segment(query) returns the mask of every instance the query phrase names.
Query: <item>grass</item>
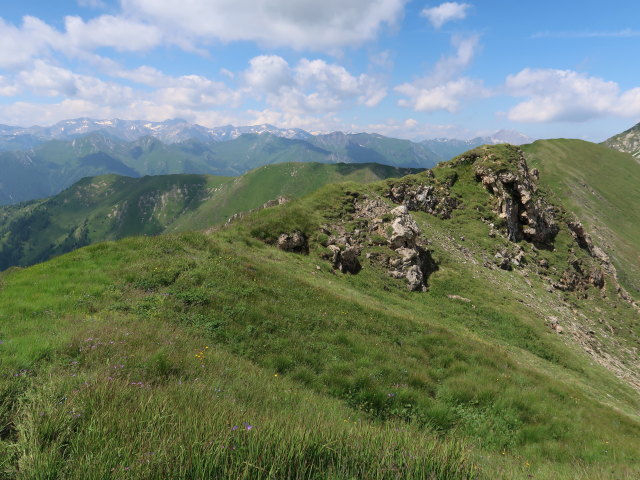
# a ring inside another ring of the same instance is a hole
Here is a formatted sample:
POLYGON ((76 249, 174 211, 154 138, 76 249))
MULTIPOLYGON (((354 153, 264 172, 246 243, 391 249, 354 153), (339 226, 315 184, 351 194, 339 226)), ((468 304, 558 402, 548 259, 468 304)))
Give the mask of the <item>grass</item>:
MULTIPOLYGON (((91 246, 33 267, 5 272, 0 278, 0 333, 2 446, 4 478, 477 478, 550 479, 637 478, 640 467, 639 394, 543 322, 548 314, 568 321, 575 316, 607 315, 619 333, 601 348, 613 355, 635 337, 624 332, 637 322, 637 313, 609 292, 588 291, 586 298, 547 291, 545 280, 531 268, 509 272, 482 267, 483 258, 507 240, 488 238, 485 217, 488 194, 476 182, 469 167, 461 165, 451 192, 465 201, 449 221, 414 212, 438 264, 427 293, 413 293, 362 255, 363 270, 357 275, 336 274, 320 256, 324 249, 316 237, 319 225, 349 220, 354 192, 371 195, 384 191, 384 185, 333 184, 310 196, 278 208, 257 212, 213 235, 198 233, 134 238, 91 246), (282 252, 264 242, 295 229, 305 232, 312 241, 309 256, 282 252), (465 296, 470 303, 448 297, 453 294, 465 296)), ((522 243, 529 259, 544 257, 559 269, 567 259, 571 240, 565 230, 556 239, 556 251, 537 251, 522 243)), ((436 179, 450 174, 438 169, 436 179)))
POLYGON ((523 147, 532 166, 539 167, 543 179, 557 195, 563 198, 567 206, 585 225, 589 230, 597 244, 606 249, 618 271, 621 282, 635 299, 640 299, 640 259, 637 240, 640 235, 640 209, 634 207, 640 204, 640 190, 637 186, 640 179, 640 163, 631 155, 615 151, 604 146, 578 140, 558 139, 556 140, 542 140, 523 147))
POLYGON ((107 317, 83 322, 69 344, 58 354, 56 362, 37 374, 41 379, 23 394, 18 407, 18 435, 21 441, 15 450, 20 478, 301 478, 396 478, 400 471, 408 478, 474 478, 473 468, 460 445, 453 441, 436 441, 435 436, 408 425, 378 425, 367 422, 334 400, 305 392, 289 379, 271 374, 214 347, 203 346, 201 338, 156 321, 133 321, 125 316, 111 314, 107 317))
POLYGON ((204 229, 223 224, 234 214, 261 207, 265 202, 284 196, 290 199, 303 196, 326 184, 338 181, 372 182, 392 176, 401 176, 414 170, 371 164, 348 165, 344 164, 292 163, 264 166, 236 178, 207 175, 168 175, 134 178, 110 175, 82 179, 70 188, 50 198, 0 208, 0 269, 33 264, 93 243, 136 235, 156 235, 161 233, 204 229))

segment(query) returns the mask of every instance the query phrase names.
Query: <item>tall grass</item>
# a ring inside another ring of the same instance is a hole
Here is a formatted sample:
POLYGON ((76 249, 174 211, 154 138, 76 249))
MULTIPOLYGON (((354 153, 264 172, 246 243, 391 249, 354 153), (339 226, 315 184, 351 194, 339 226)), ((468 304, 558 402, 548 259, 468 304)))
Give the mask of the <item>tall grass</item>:
POLYGON ((19 479, 65 479, 148 478, 198 479, 202 478, 283 479, 407 478, 476 479, 478 474, 461 445, 454 440, 436 437, 432 432, 405 424, 369 422, 334 400, 305 392, 288 379, 268 373, 213 347, 203 346, 200 340, 159 321, 139 321, 115 316, 81 328, 83 332, 56 356, 57 362, 33 373, 32 383, 20 399, 16 421, 18 441, 12 448, 19 479))

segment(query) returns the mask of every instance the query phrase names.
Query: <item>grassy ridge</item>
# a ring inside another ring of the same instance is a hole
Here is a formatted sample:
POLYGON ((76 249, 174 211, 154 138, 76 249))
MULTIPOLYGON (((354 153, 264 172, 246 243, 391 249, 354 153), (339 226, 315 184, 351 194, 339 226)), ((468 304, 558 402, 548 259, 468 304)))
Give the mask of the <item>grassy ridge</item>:
POLYGON ((372 164, 357 165, 304 163, 300 164, 279 164, 262 167, 237 178, 205 175, 171 175, 137 178, 109 175, 83 179, 70 188, 51 198, 12 206, 0 207, 0 270, 13 266, 30 265, 89 244, 136 235, 154 235, 164 232, 208 228, 223 223, 234 214, 256 208, 282 195, 292 199, 307 194, 328 183, 347 180, 366 183, 394 176, 399 177, 416 170, 372 164))
MULTIPOLYGON (((637 314, 610 291, 580 297, 547 292, 547 284, 530 269, 510 272, 482 267, 483 255, 507 240, 490 238, 481 217, 490 216, 489 197, 468 166, 462 165, 452 192, 466 201, 450 221, 414 213, 439 264, 426 294, 412 293, 365 256, 359 275, 336 275, 323 259, 318 226, 341 219, 355 190, 368 196, 383 192, 385 185, 336 184, 283 207, 256 212, 214 236, 197 233, 132 239, 88 247, 29 269, 4 273, 0 317, 5 459, 9 473, 18 461, 24 478, 44 467, 75 479, 93 468, 145 466, 128 474, 131 478, 161 477, 169 464, 178 479, 203 473, 245 478, 269 478, 269 468, 276 478, 398 478, 471 478, 637 478, 640 433, 638 394, 544 324, 545 315, 607 315, 620 332, 614 343, 633 342, 622 333, 637 321, 637 314), (257 240, 299 229, 312 239, 309 256, 284 253, 257 240), (269 432, 254 444, 247 434, 269 432), (122 404, 135 405, 134 412, 122 415, 122 404), (227 455, 230 438, 240 455, 227 455), (468 445, 463 451, 452 442, 452 436, 468 445), (463 294, 469 303, 449 297, 463 294)), ((527 255, 541 255, 559 269, 566 260, 572 239, 564 229, 556 240, 556 249, 537 252, 524 243, 527 255)), ((436 177, 452 173, 447 167, 436 170, 436 177)))
POLYGON ((640 163, 630 155, 612 150, 604 146, 578 140, 557 139, 559 140, 541 140, 523 147, 528 156, 530 163, 541 170, 542 178, 556 193, 589 229, 597 243, 607 251, 618 271, 621 282, 636 299, 640 299, 640 257, 638 253, 638 239, 640 235, 640 190, 640 163))

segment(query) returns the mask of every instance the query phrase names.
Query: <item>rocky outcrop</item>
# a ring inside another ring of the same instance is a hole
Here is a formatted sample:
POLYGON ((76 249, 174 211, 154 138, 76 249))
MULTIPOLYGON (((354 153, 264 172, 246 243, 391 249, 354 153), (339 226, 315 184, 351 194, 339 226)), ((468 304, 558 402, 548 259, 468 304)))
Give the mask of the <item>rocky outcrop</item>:
POLYGON ((580 247, 588 252, 592 257, 597 259, 604 264, 610 264, 610 259, 606 253, 598 247, 594 245, 590 236, 585 230, 582 224, 576 220, 572 222, 568 222, 567 225, 572 235, 580 247))
POLYGON ((276 242, 276 246, 282 250, 289 252, 307 254, 309 251, 308 241, 306 236, 301 232, 296 231, 289 233, 284 233, 279 236, 276 242))
POLYGON ((410 291, 426 291, 428 276, 438 268, 425 246, 426 242, 422 236, 420 229, 406 206, 402 205, 392 209, 381 199, 364 197, 354 199, 354 212, 350 220, 358 226, 352 231, 348 231, 343 224, 323 226, 323 233, 328 235, 327 246, 330 253, 326 253, 326 258, 331 261, 333 268, 344 273, 357 274, 362 268, 359 258, 366 248, 379 246, 387 247, 387 251, 368 252, 367 256, 372 262, 385 268, 390 276, 397 279, 404 279, 410 291))
POLYGON ((584 292, 591 286, 601 289, 604 287, 604 273, 601 267, 596 265, 586 266, 583 262, 576 258, 569 259, 569 266, 562 274, 561 279, 552 285, 558 289, 563 291, 580 292, 584 292))
POLYGON ((457 181, 457 174, 454 172, 443 181, 439 181, 435 179, 434 175, 431 171, 427 171, 423 175, 424 180, 416 183, 415 181, 398 181, 390 186, 386 196, 395 203, 406 206, 411 211, 422 211, 441 218, 446 219, 451 218, 452 211, 459 206, 459 201, 451 196, 450 191, 450 187, 457 181))
POLYGON ((225 221, 225 226, 228 226, 238 220, 244 217, 250 213, 272 207, 285 204, 289 202, 289 199, 283 196, 279 196, 275 199, 273 199, 266 202, 261 206, 257 208, 249 210, 250 211, 239 212, 233 215, 225 221))
POLYGON ((387 233, 388 247, 396 253, 395 258, 387 257, 386 262, 389 275, 395 278, 405 278, 410 291, 426 291, 426 276, 436 268, 430 254, 420 243, 421 231, 405 205, 393 209, 390 213, 394 216, 391 226, 391 231, 387 233))
POLYGON ((559 230, 554 217, 554 208, 537 194, 537 175, 532 174, 529 170, 523 155, 519 149, 512 147, 514 157, 507 161, 495 161, 491 153, 487 153, 485 157, 478 157, 474 164, 475 176, 496 199, 496 208, 498 216, 505 221, 508 239, 515 242, 523 239, 539 246, 547 246, 552 243, 559 230))

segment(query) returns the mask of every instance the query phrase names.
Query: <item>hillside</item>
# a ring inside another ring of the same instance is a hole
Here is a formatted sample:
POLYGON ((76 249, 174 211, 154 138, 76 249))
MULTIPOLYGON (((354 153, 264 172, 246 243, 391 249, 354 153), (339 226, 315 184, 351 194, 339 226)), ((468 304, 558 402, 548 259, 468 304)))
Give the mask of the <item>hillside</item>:
POLYGON ((544 180, 566 204, 569 209, 582 221, 598 245, 605 249, 618 271, 620 281, 635 298, 640 300, 640 257, 638 250, 640 231, 640 164, 630 155, 614 151, 604 146, 578 140, 559 139, 555 140, 542 140, 523 147, 532 165, 538 167, 544 180))
POLYGON ((25 151, 0 152, 0 164, 3 168, 3 176, 0 182, 0 205, 17 203, 57 194, 82 178, 106 174, 115 174, 133 177, 187 173, 235 176, 264 165, 287 162, 358 163, 382 163, 390 166, 424 168, 431 167, 442 159, 426 148, 408 141, 367 134, 351 135, 340 134, 339 141, 324 140, 320 147, 310 139, 286 138, 266 132, 240 135, 229 141, 207 142, 195 139, 168 144, 148 135, 129 142, 97 131, 71 140, 52 140, 25 151))
POLYGON ((481 147, 425 173, 365 185, 353 183, 331 184, 304 198, 253 213, 216 232, 133 238, 90 246, 26 269, 13 269, 2 274, 0 296, 1 463, 6 478, 186 478, 571 479, 636 479, 640 471, 640 383, 638 351, 638 307, 620 297, 614 270, 544 178, 529 170, 519 149, 509 146, 481 147))
POLYGON ((326 184, 339 181, 371 182, 391 177, 398 177, 418 171, 373 164, 346 164, 290 163, 265 166, 235 178, 206 175, 170 175, 135 178, 112 175, 84 178, 71 187, 52 197, 16 205, 0 207, 0 271, 12 266, 30 265, 90 244, 137 235, 156 235, 162 233, 208 228, 222 223, 235 214, 257 208, 282 196, 291 199, 305 195, 326 184))
POLYGON ((637 158, 640 158, 640 124, 638 124, 633 127, 604 141, 603 145, 621 152, 628 153, 637 158))

